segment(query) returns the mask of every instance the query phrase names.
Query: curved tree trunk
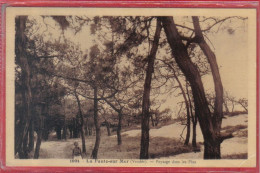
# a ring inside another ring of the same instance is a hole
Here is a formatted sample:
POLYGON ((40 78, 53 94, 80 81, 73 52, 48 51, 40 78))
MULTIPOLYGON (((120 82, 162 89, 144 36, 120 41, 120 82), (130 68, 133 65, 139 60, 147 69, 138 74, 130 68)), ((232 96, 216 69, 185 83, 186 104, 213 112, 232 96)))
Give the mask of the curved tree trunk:
POLYGON ((95 85, 94 90, 94 122, 96 130, 96 139, 94 148, 92 152, 92 157, 93 159, 97 159, 98 151, 100 143, 100 138, 101 134, 99 121, 98 114, 98 105, 97 92, 97 88, 95 85))
POLYGON ((213 119, 214 123, 213 123, 215 131, 216 134, 217 132, 217 135, 220 135, 220 132, 223 114, 223 87, 217 62, 216 57, 214 53, 211 49, 206 42, 204 38, 200 27, 199 20, 197 16, 193 16, 192 18, 195 31, 195 35, 199 38, 199 45, 201 49, 207 58, 211 68, 214 83, 215 91, 215 99, 214 110, 213 119))
MULTIPOLYGON (((205 147, 206 150, 215 143, 215 144, 219 143, 220 139, 216 135, 211 117, 211 113, 209 109, 207 100, 205 94, 203 85, 200 74, 195 64, 191 60, 188 54, 187 49, 183 43, 177 29, 172 17, 161 17, 164 29, 174 57, 176 62, 189 82, 191 86, 194 100, 195 108, 197 112, 198 118, 203 135, 204 139, 205 147)), ((204 151, 204 159, 220 159, 220 148, 219 150, 216 148, 216 150, 210 150, 210 152, 204 151)), ((214 146, 215 148, 221 145, 216 145, 214 146)))
MULTIPOLYGON (((216 57, 214 53, 211 49, 206 42, 204 38, 200 27, 199 20, 197 16, 193 16, 192 18, 195 31, 195 37, 196 35, 199 39, 199 45, 203 52, 207 58, 211 68, 214 83, 215 89, 215 97, 214 112, 212 122, 213 120, 214 131, 216 135, 216 136, 220 137, 221 135, 220 133, 223 115, 223 87, 221 79, 217 62, 216 57)), ((210 141, 205 140, 205 150, 204 157, 209 158, 213 157, 212 158, 216 157, 217 158, 221 158, 220 151, 220 145, 222 141, 222 139, 216 139, 214 140, 208 140, 210 141)))
POLYGON ((146 75, 144 87, 143 100, 142 107, 142 111, 141 130, 142 128, 141 137, 141 144, 140 155, 140 159, 148 159, 149 157, 149 151, 148 153, 149 145, 149 123, 150 115, 149 111, 150 105, 150 94, 151 86, 152 74, 154 71, 154 64, 156 53, 158 48, 159 40, 161 29, 161 22, 158 18, 157 20, 157 24, 152 47, 149 57, 148 55, 148 66, 146 70, 146 75))

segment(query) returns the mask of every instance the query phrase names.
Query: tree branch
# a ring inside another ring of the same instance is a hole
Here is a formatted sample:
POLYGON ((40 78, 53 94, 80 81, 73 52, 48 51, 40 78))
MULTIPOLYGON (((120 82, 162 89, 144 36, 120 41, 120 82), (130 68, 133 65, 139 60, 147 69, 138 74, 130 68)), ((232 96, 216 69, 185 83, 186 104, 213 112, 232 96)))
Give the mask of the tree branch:
POLYGON ((229 139, 234 137, 232 133, 222 133, 219 138, 220 138, 220 142, 221 144, 224 140, 229 139))

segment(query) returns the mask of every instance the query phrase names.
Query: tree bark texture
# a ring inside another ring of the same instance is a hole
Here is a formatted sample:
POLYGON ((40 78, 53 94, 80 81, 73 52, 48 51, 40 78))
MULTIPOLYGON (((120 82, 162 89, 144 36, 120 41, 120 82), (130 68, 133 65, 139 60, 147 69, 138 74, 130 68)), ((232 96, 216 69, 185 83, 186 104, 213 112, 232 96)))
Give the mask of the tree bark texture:
POLYGON ((85 131, 84 124, 84 120, 82 112, 81 104, 78 96, 75 90, 75 96, 77 101, 79 114, 81 122, 81 131, 82 147, 82 152, 85 153, 86 153, 86 149, 85 138, 85 131))
POLYGON ((193 133, 192 136, 192 144, 193 148, 196 148, 197 147, 196 142, 196 132, 197 120, 196 111, 194 116, 192 102, 189 91, 188 86, 187 80, 186 83, 186 92, 187 94, 188 102, 190 109, 190 114, 192 122, 193 133))
POLYGON ((223 87, 220 75, 219 69, 217 63, 216 57, 214 53, 206 42, 202 33, 202 31, 200 27, 199 20, 197 16, 193 16, 192 18, 195 31, 195 37, 196 35, 199 39, 199 43, 198 43, 205 56, 206 56, 211 68, 213 78, 215 90, 215 102, 214 106, 213 123, 214 128, 217 135, 220 135, 220 132, 223 114, 223 87))
POLYGON ((61 128, 59 124, 57 127, 56 125, 56 131, 57 139, 60 140, 61 140, 61 128))
POLYGON ((29 131, 28 131, 23 140, 23 150, 24 158, 28 158, 28 148, 29 150, 28 145, 28 141, 29 137, 28 139, 29 133, 29 131))
POLYGON ((160 19, 157 19, 157 24, 155 33, 153 43, 150 54, 148 57, 148 65, 146 71, 146 76, 145 80, 143 97, 142 110, 141 129, 141 142, 140 155, 140 159, 148 159, 149 157, 149 124, 150 114, 149 110, 150 106, 150 95, 151 85, 152 75, 154 71, 154 63, 158 47, 161 29, 162 28, 160 19))
POLYGON ((122 119, 122 115, 121 110, 118 114, 118 124, 117 133, 117 137, 118 145, 121 145, 122 143, 121 133, 122 119))
POLYGON ((111 108, 115 110, 118 114, 118 122, 117 135, 118 145, 121 145, 122 143, 121 135, 122 121, 122 113, 123 107, 122 107, 119 105, 121 107, 120 109, 116 108, 116 106, 112 104, 109 100, 105 99, 103 100, 109 105, 110 105, 111 108))
POLYGON ((39 117, 38 115, 36 118, 37 123, 36 121, 37 126, 36 130, 37 136, 36 145, 34 153, 34 159, 38 159, 39 157, 40 147, 41 145, 42 135, 44 127, 44 116, 43 118, 42 113, 45 113, 46 111, 46 107, 47 109, 46 105, 42 105, 41 109, 39 113, 39 117))
POLYGON ((29 128, 29 149, 28 147, 29 152, 33 151, 34 147, 34 124, 32 120, 31 120, 29 128))
POLYGON ((41 144, 42 133, 42 129, 40 129, 36 132, 37 134, 37 140, 35 149, 34 158, 34 159, 38 159, 39 157, 40 148, 41 144))
POLYGON ((62 138, 66 140, 67 138, 67 124, 66 119, 64 114, 64 122, 63 129, 62 138))
POLYGON ((107 130, 108 136, 111 136, 110 125, 110 123, 109 122, 105 120, 105 122, 107 130))
POLYGON ((187 125, 186 123, 187 127, 187 131, 184 145, 188 145, 189 144, 190 134, 190 125, 191 127, 190 118, 190 114, 187 114, 187 125))
MULTIPOLYGON (((191 60, 188 54, 186 46, 184 45, 178 32, 176 26, 172 17, 161 17, 164 29, 174 57, 176 62, 189 82, 190 83, 193 95, 195 107, 195 111, 197 114, 200 125, 204 139, 204 145, 205 146, 204 157, 206 159, 220 159, 220 152, 216 152, 217 150, 210 150, 210 152, 215 152, 210 154, 205 150, 208 148, 212 148, 214 143, 219 143, 219 139, 216 135, 213 123, 211 118, 211 114, 205 94, 203 85, 200 74, 195 64, 191 60)), ((219 145, 214 145, 215 148, 219 145)))
POLYGON ((73 120, 72 124, 73 122, 72 127, 73 131, 72 129, 73 133, 73 138, 78 138, 79 136, 79 129, 78 125, 79 127, 78 123, 77 118, 73 118, 72 122, 73 120))
POLYGON ((22 159, 28 159, 28 132, 23 140, 21 150, 17 153, 19 153, 19 158, 22 159))
MULTIPOLYGON (((196 129, 197 121, 193 121, 192 123, 193 131, 192 141, 192 145, 195 149, 197 147, 196 142, 196 129)), ((196 118, 196 117, 195 116, 195 118, 196 118)))
POLYGON ((92 157, 93 159, 97 159, 98 151, 100 143, 100 138, 101 134, 99 121, 98 114, 98 103, 97 92, 98 90, 96 85, 94 88, 94 122, 96 130, 96 139, 94 148, 92 152, 92 157))
POLYGON ((16 24, 16 41, 15 45, 17 62, 18 62, 21 68, 22 78, 22 83, 24 95, 23 100, 23 106, 24 110, 22 115, 20 116, 23 116, 21 124, 21 128, 18 133, 17 135, 16 133, 15 153, 16 153, 21 150, 22 150, 22 143, 28 132, 29 125, 31 120, 31 104, 32 100, 31 83, 31 71, 26 53, 26 37, 25 32, 26 26, 27 16, 19 16, 18 18, 17 16, 15 20, 16 24))

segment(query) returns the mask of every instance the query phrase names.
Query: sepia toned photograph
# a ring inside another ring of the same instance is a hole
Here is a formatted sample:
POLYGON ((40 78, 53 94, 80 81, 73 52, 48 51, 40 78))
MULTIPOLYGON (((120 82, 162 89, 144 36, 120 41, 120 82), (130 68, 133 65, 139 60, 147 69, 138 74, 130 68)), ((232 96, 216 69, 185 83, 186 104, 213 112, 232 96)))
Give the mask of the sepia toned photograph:
POLYGON ((247 9, 223 9, 219 11, 215 9, 167 9, 163 13, 158 9, 105 9, 27 8, 9 7, 7 11, 7 39, 8 43, 6 63, 7 77, 7 102, 6 139, 7 165, 39 165, 94 166, 98 165, 121 166, 149 165, 154 166, 228 166, 252 166, 256 166, 256 11, 247 9))

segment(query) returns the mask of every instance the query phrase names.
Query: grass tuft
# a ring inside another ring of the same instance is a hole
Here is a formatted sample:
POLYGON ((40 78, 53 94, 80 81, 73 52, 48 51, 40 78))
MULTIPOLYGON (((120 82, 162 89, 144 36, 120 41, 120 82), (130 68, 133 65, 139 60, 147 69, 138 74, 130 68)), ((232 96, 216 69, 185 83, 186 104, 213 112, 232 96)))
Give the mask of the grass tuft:
POLYGON ((248 136, 247 131, 247 125, 243 125, 239 124, 241 125, 231 126, 227 126, 223 128, 222 127, 222 131, 224 131, 226 133, 234 133, 235 131, 236 135, 234 136, 241 137, 246 137, 248 136))
POLYGON ((189 145, 187 146, 184 145, 183 142, 181 142, 175 139, 171 138, 157 137, 155 137, 150 140, 150 149, 149 147, 150 158, 154 158, 165 157, 171 156, 183 153, 186 153, 193 152, 193 147, 189 145))

